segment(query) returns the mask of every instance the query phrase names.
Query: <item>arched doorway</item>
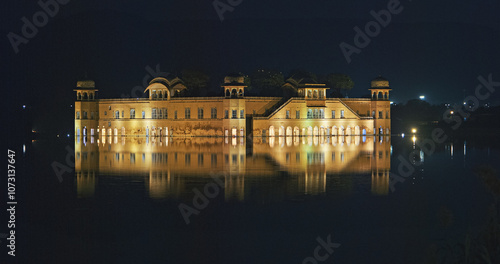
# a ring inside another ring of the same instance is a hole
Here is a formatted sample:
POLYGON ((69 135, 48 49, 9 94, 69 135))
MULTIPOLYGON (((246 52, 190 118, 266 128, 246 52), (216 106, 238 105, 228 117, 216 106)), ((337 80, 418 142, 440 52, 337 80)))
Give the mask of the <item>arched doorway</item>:
POLYGON ((269 135, 270 137, 274 137, 275 135, 275 133, 274 126, 270 126, 269 129, 269 135))
POLYGON ((318 136, 319 134, 319 130, 317 126, 315 126, 313 132, 313 136, 318 136))

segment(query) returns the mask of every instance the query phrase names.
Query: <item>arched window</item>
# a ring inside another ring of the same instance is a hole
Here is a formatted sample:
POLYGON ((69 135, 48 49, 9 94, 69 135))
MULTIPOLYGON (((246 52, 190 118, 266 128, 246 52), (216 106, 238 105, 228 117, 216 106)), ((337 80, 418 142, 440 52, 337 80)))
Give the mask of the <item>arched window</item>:
POLYGON ((115 118, 118 119, 119 119, 120 112, 119 111, 115 111, 115 118))

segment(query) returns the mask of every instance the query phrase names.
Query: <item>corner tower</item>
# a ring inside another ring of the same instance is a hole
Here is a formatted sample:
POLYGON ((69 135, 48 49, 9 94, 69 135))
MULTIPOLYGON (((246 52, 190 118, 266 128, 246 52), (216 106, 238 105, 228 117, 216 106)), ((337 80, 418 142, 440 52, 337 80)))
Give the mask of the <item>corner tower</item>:
POLYGON ((96 98, 97 96, 98 89, 95 88, 95 82, 91 80, 82 80, 77 82, 77 87, 73 90, 76 92, 75 111, 75 136, 77 137, 81 136, 86 137, 87 135, 94 136, 97 131, 98 125, 99 115, 98 102, 96 98))
POLYGON ((247 86, 244 84, 245 76, 241 74, 230 74, 224 78, 224 83, 222 86, 224 89, 225 98, 223 100, 224 117, 223 122, 224 137, 245 137, 247 132, 246 127, 246 115, 245 111, 246 107, 246 101, 242 100, 244 97, 244 91, 247 86))
POLYGON ((391 135, 391 117, 390 108, 389 93, 392 89, 390 88, 388 80, 380 76, 379 76, 371 81, 371 88, 369 89, 371 93, 371 103, 372 117, 374 120, 374 135, 391 135))
POLYGON ((244 78, 246 78, 241 74, 230 74, 224 78, 224 84, 221 86, 224 88, 224 92, 225 98, 243 98, 244 96, 245 88, 247 87, 244 82, 244 78))

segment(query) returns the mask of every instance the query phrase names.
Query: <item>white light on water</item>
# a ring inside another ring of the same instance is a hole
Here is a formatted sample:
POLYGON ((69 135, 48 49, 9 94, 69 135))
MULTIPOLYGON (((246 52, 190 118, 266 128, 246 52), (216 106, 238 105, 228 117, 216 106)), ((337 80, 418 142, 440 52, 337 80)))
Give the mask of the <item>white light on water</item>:
POLYGON ((23 145, 23 153, 27 152, 26 151, 26 147, 24 143, 23 145))

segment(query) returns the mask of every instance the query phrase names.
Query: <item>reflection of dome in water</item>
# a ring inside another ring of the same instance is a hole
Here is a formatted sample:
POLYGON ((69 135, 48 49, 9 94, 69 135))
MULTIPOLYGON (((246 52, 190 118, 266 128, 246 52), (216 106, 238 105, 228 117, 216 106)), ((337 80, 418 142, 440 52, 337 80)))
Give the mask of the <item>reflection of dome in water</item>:
POLYGON ((371 87, 374 88, 389 88, 389 81, 383 77, 382 76, 378 76, 378 77, 372 80, 371 83, 371 87))

